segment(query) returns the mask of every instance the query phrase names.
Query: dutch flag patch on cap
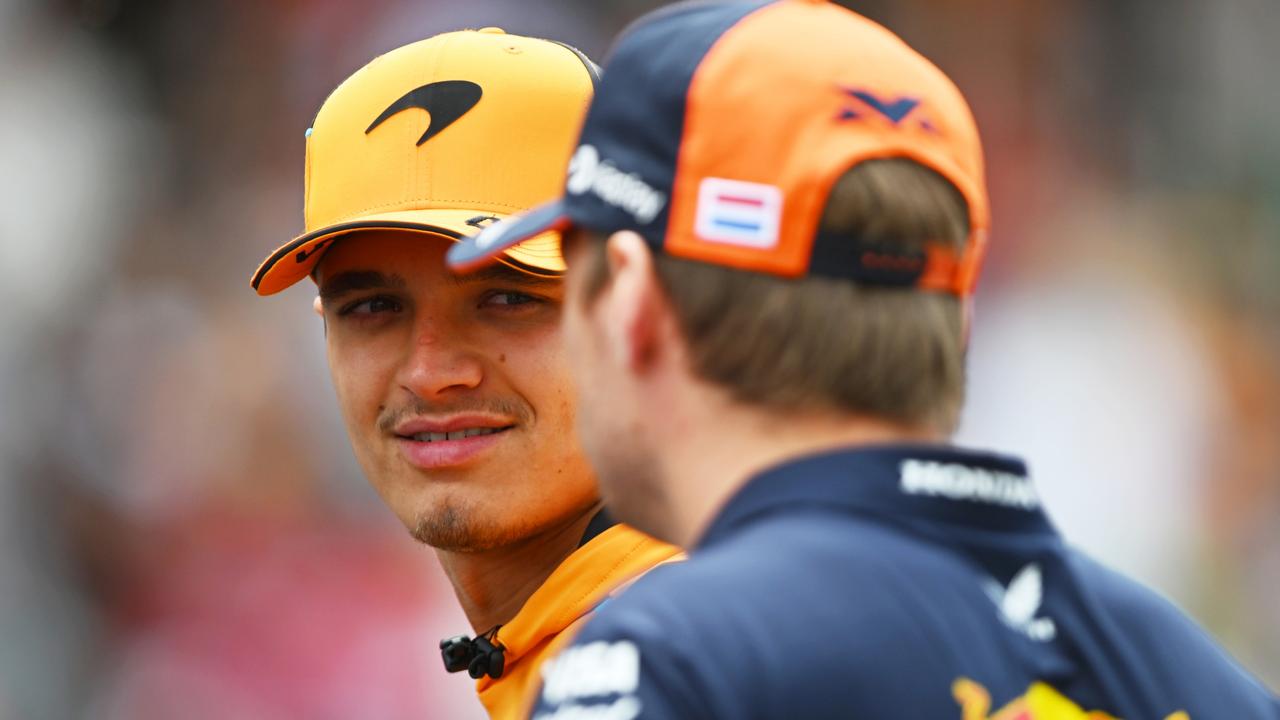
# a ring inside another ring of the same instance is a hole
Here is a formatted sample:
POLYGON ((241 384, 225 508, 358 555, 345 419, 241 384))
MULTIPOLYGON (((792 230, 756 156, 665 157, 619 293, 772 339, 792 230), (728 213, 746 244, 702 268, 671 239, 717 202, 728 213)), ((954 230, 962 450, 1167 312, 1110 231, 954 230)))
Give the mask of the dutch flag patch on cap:
POLYGON ((704 240, 761 249, 769 249, 777 245, 782 203, 782 193, 776 186, 719 178, 709 177, 702 180, 699 189, 695 232, 704 240))

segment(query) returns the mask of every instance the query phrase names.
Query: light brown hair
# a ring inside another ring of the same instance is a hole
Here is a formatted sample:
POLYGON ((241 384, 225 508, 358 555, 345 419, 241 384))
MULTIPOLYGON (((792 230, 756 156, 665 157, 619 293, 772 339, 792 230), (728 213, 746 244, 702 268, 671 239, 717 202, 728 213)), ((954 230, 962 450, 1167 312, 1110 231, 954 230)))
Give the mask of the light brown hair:
MULTIPOLYGON (((860 286, 848 280, 811 276, 792 280, 655 254, 655 271, 670 301, 689 349, 694 374, 728 389, 737 400, 787 411, 831 410, 881 418, 913 427, 926 427, 948 433, 954 430, 964 398, 964 335, 961 301, 952 295, 895 287, 860 286)), ((825 207, 820 232, 854 238, 903 251, 920 251, 926 241, 947 244, 960 251, 969 232, 968 212, 961 193, 937 173, 905 158, 867 161, 848 171, 835 184, 825 207)), ((587 297, 593 298, 609 280, 602 242, 592 242, 586 281, 587 297)))

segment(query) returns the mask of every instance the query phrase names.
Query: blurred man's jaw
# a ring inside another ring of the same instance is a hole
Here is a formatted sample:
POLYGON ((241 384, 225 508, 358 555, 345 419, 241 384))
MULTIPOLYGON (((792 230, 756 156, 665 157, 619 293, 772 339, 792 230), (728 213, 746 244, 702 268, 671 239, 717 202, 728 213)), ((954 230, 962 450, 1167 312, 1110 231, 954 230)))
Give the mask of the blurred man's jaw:
POLYGON ((604 242, 603 238, 586 239, 580 236, 568 246, 568 271, 566 279, 566 307, 563 318, 564 338, 577 394, 578 432, 586 452, 599 478, 602 496, 616 518, 652 535, 656 527, 646 516, 651 512, 661 512, 659 453, 654 453, 642 424, 637 421, 637 393, 643 392, 630 362, 625 359, 627 352, 609 344, 623 342, 624 333, 609 333, 605 306, 613 289, 608 281, 594 298, 585 298, 584 281, 597 249, 589 246, 590 242, 604 242))

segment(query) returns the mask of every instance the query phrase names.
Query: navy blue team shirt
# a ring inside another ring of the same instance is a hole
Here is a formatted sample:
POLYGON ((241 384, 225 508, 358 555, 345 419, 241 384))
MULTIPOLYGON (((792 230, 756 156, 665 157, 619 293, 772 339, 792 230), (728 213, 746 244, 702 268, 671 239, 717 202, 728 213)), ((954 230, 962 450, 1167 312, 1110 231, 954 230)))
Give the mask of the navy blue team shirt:
POLYGON ((1019 459, 940 446, 883 446, 832 452, 795 460, 754 477, 723 507, 686 562, 659 567, 599 610, 570 647, 544 668, 544 686, 532 716, 540 720, 631 720, 635 718, 1025 718, 1063 720, 1091 711, 1126 719, 1280 719, 1280 701, 1234 662, 1200 629, 1169 602, 1069 546, 1051 524, 1019 459))

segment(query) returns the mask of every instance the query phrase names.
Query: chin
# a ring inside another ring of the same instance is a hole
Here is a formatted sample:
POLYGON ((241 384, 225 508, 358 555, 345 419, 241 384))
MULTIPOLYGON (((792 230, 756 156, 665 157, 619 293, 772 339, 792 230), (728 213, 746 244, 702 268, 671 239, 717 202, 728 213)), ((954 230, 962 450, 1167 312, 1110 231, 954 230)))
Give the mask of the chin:
POLYGON ((435 505, 417 516, 409 525, 410 534, 415 540, 437 549, 452 552, 481 552, 505 545, 515 540, 510 531, 506 531, 490 518, 485 518, 486 513, 476 512, 474 508, 454 502, 448 501, 435 505))
MULTIPOLYGON (((413 538, 436 549, 452 552, 482 552, 518 543, 536 535, 555 525, 558 518, 530 514, 529 508, 538 506, 533 498, 523 502, 499 501, 500 497, 486 497, 488 488, 453 488, 451 493, 428 492, 416 498, 416 512, 406 519, 406 525, 413 538), (466 490, 480 490, 478 498, 466 490)), ((500 488, 493 488, 499 496, 504 496, 500 488)))

